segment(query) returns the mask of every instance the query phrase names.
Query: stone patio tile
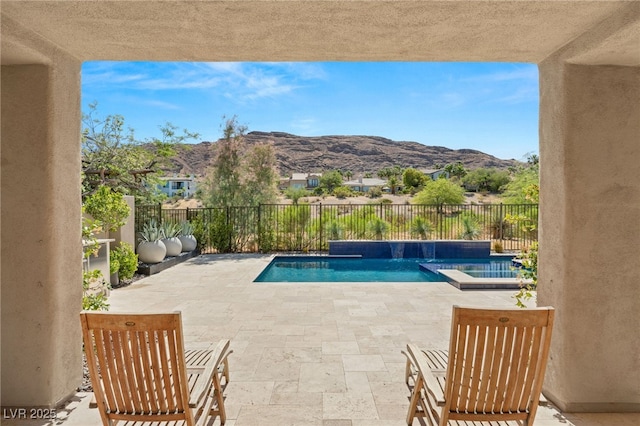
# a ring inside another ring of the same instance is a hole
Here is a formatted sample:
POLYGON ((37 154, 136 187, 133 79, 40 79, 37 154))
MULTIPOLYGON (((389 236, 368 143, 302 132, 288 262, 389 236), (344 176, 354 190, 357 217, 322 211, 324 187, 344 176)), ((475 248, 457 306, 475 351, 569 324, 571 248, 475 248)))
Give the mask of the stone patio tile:
POLYGON ((274 381, 241 381, 231 380, 225 391, 225 395, 227 400, 231 401, 235 404, 249 405, 262 404, 268 404, 271 398, 274 386, 274 381))
POLYGON ((346 392, 345 374, 342 363, 323 363, 303 363, 300 367, 299 385, 298 390, 301 392, 346 392))
POLYGON ((410 393, 404 381, 400 382, 371 382, 371 391, 377 406, 384 405, 404 405, 406 402, 408 407, 408 400, 407 398, 410 393))
POLYGON ((235 422, 235 426, 323 426, 322 409, 319 405, 310 407, 298 405, 244 405, 241 409, 235 422))
POLYGON ((392 420, 381 419, 379 420, 360 420, 356 419, 352 421, 352 426, 406 426, 406 422, 404 419, 392 420))
POLYGON ((383 360, 380 355, 342 355, 344 366, 345 371, 387 371, 383 360))
POLYGON ((347 391, 353 393, 370 393, 371 389, 369 381, 366 372, 345 372, 345 378, 347 387, 347 391))
POLYGON ((325 426, 352 426, 352 422, 351 420, 339 419, 341 420, 335 419, 324 419, 322 425, 325 426))
POLYGON ((371 393, 331 393, 325 392, 323 395, 323 418, 326 419, 378 419, 377 410, 371 393))
POLYGON ((360 352, 359 347, 357 342, 351 341, 336 341, 332 342, 322 342, 322 355, 343 354, 359 354, 360 352))
POLYGON ((322 392, 299 392, 274 392, 271 397, 270 404, 281 405, 303 405, 308 407, 315 406, 322 407, 322 392))

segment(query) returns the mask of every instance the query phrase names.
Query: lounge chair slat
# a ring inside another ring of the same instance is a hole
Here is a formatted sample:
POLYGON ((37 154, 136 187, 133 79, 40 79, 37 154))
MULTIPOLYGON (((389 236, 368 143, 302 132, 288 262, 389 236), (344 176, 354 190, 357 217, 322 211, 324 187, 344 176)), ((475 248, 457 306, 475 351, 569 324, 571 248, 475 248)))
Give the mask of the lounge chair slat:
MULTIPOLYGON (((187 374, 180 313, 162 314, 121 314, 82 312, 81 320, 86 351, 96 402, 104 425, 109 425, 118 420, 120 425, 131 426, 140 424, 149 425, 202 425, 210 423, 211 416, 219 416, 221 423, 225 423, 224 399, 220 379, 223 375, 224 365, 228 368, 229 340, 224 340, 212 351, 206 355, 209 359, 202 368, 198 367, 194 373, 187 374), (194 399, 191 394, 192 388, 197 395, 194 399), (190 406, 191 400, 197 402, 190 406)), ((205 358, 199 357, 198 363, 205 358)))
POLYGON ((428 417, 431 425, 497 426, 532 425, 538 405, 545 400, 540 393, 548 356, 554 313, 553 308, 519 309, 480 309, 453 307, 450 346, 446 363, 446 368, 441 381, 434 375, 434 360, 441 356, 446 357, 446 351, 421 350, 411 344, 406 345, 407 366, 405 373, 407 384, 414 383, 411 393, 407 423, 411 425, 415 417, 428 417))

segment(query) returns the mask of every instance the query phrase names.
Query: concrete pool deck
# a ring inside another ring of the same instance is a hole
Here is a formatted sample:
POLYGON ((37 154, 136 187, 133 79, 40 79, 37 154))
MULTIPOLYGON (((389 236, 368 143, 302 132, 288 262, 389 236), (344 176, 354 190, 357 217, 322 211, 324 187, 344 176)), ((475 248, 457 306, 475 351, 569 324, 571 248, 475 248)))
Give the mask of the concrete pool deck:
MULTIPOLYGON (((410 341, 422 347, 447 348, 452 305, 514 307, 513 291, 461 291, 446 283, 253 283, 254 279, 273 258, 269 255, 204 255, 192 259, 165 271, 140 280, 127 287, 113 290, 110 296, 111 312, 137 312, 182 311, 185 343, 191 347, 224 338, 230 339, 234 353, 229 357, 231 380, 226 390, 227 426, 258 425, 404 426, 409 393, 404 381, 404 358, 400 351, 410 341)), ((592 426, 640 424, 640 414, 564 414, 548 406, 540 408, 535 422, 536 426, 592 426)), ((70 426, 100 425, 98 410, 87 408, 92 394, 78 393, 64 409, 58 410, 58 420, 52 422, 3 419, 2 425, 29 425, 62 424, 70 426)))

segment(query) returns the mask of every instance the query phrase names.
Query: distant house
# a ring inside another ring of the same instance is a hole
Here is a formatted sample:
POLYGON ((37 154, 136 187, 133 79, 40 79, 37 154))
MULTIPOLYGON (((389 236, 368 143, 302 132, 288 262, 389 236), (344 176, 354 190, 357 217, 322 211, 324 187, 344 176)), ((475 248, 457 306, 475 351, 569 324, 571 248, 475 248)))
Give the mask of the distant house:
POLYGON ((428 176, 433 180, 435 180, 443 176, 446 178, 449 178, 449 173, 443 169, 422 169, 424 170, 419 170, 423 173, 428 176))
POLYGON ((390 190, 387 185, 389 183, 385 180, 377 178, 364 178, 360 177, 359 179, 348 181, 343 183, 343 186, 349 187, 352 191, 357 192, 361 192, 365 193, 369 191, 370 188, 379 187, 386 191, 390 190))
POLYGON ((280 189, 285 190, 289 188, 298 189, 304 189, 311 190, 319 186, 319 180, 322 175, 319 173, 292 173, 291 177, 280 179, 280 189))
POLYGON ((197 189, 197 184, 195 180, 195 176, 185 177, 177 177, 161 177, 162 183, 158 184, 158 189, 169 197, 178 196, 185 198, 189 198, 193 196, 197 189))

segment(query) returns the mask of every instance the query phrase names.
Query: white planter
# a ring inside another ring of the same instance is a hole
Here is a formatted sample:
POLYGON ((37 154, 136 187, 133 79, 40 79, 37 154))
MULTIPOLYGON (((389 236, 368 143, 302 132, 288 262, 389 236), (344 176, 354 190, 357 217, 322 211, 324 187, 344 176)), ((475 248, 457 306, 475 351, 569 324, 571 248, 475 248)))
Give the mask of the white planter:
POLYGON ((177 236, 176 237, 168 238, 161 240, 166 247, 166 256, 175 256, 179 255, 182 251, 182 244, 177 236))
POLYGON ((162 261, 166 255, 167 251, 166 247, 162 241, 158 240, 159 241, 144 241, 140 242, 136 250, 138 254, 139 260, 144 263, 151 264, 158 263, 162 261))
POLYGON ((182 245, 182 251, 184 252, 188 252, 194 250, 197 246, 197 241, 194 235, 183 235, 185 236, 180 236, 179 239, 181 241, 182 245))

